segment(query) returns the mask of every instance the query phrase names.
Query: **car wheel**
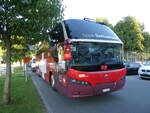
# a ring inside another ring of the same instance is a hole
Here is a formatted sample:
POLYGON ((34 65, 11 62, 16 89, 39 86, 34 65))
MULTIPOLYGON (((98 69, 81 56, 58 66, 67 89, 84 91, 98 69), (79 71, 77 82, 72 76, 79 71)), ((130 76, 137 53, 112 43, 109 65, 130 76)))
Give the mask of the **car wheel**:
POLYGON ((52 89, 56 91, 55 84, 54 76, 52 75, 51 74, 51 79, 50 84, 52 88, 52 89))

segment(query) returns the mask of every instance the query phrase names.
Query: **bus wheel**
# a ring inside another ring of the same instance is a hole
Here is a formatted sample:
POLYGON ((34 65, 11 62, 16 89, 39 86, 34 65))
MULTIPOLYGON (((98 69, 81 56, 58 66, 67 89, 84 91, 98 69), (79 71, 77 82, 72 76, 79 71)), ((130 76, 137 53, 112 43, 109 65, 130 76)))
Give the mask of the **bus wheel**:
POLYGON ((50 84, 52 88, 52 89, 56 91, 55 84, 54 76, 52 75, 51 74, 51 79, 50 84))

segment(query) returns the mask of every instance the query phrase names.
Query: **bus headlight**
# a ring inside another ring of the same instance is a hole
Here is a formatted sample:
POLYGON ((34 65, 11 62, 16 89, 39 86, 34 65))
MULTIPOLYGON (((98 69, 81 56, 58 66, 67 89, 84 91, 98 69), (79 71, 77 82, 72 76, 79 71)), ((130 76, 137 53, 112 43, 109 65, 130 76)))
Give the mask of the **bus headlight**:
POLYGON ((89 85, 89 83, 87 82, 74 79, 72 79, 71 82, 79 85, 89 85))
POLYGON ((84 74, 79 74, 78 77, 83 78, 88 76, 84 74))

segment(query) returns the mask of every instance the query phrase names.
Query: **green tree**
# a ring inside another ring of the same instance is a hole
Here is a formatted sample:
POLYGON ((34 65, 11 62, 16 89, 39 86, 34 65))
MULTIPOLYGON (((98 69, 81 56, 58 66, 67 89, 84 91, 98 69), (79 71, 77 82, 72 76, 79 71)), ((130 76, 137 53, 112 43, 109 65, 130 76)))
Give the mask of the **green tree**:
POLYGON ((103 17, 99 18, 96 18, 97 23, 98 22, 101 22, 105 24, 111 28, 112 29, 113 29, 113 25, 109 23, 108 19, 107 19, 103 17))
MULTIPOLYGON (((10 90, 11 86, 11 60, 13 48, 12 46, 16 44, 16 45, 19 44, 24 46, 22 47, 26 47, 29 45, 33 45, 38 42, 41 41, 48 40, 49 35, 48 35, 50 30, 51 30, 55 23, 61 20, 63 16, 63 8, 62 1, 60 0, 1 0, 0 3, 0 41, 2 48, 6 50, 6 72, 4 90, 4 94, 3 99, 5 104, 6 104, 10 103, 11 99, 11 94, 10 90)), ((22 50, 18 50, 19 53, 22 50)))
POLYGON ((145 51, 146 52, 150 53, 150 33, 148 32, 143 32, 144 40, 143 45, 144 43, 145 51))
POLYGON ((114 30, 124 43, 125 47, 125 50, 128 51, 135 51, 140 52, 144 50, 144 47, 143 42, 144 38, 142 34, 142 32, 144 28, 143 24, 142 24, 136 20, 136 18, 129 16, 125 17, 124 16, 123 20, 120 21, 115 25, 114 30))
MULTIPOLYGON (((12 54, 11 52, 12 57, 11 58, 11 62, 17 62, 17 61, 21 62, 24 57, 27 56, 28 56, 29 52, 30 54, 29 47, 27 45, 29 44, 21 43, 19 39, 18 41, 16 37, 16 41, 15 39, 16 42, 20 42, 20 44, 18 43, 13 43, 11 46, 11 50, 12 54)), ((6 51, 4 51, 3 54, 3 61, 6 62, 6 51)), ((5 50, 5 48, 2 49, 5 50)))

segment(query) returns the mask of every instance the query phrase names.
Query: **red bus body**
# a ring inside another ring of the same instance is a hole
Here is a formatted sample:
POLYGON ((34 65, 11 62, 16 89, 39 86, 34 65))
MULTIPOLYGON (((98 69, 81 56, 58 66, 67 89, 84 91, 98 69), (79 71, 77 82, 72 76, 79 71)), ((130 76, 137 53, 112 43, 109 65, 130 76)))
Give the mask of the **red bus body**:
MULTIPOLYGON (((60 43, 55 44, 55 45, 40 55, 37 55, 37 62, 39 62, 36 71, 38 75, 50 84, 51 82, 51 77, 53 74, 54 78, 54 87, 57 91, 66 96, 70 98, 81 97, 92 96, 96 95, 110 92, 115 91, 120 89, 124 86, 125 82, 126 67, 121 64, 117 64, 118 62, 111 60, 107 59, 107 62, 100 63, 99 65, 92 65, 96 67, 94 67, 86 65, 85 64, 88 60, 82 58, 82 62, 78 62, 81 60, 77 57, 81 57, 80 56, 79 54, 73 56, 73 51, 76 53, 78 46, 84 45, 85 42, 90 45, 90 43, 94 43, 91 47, 90 51, 93 52, 92 47, 95 47, 96 43, 101 45, 106 42, 106 46, 104 44, 104 47, 108 47, 110 46, 110 51, 113 47, 115 48, 116 46, 112 46, 109 45, 121 44, 121 42, 119 41, 110 42, 106 40, 100 41, 102 40, 92 39, 83 40, 77 39, 66 39, 60 43), (77 46, 73 47, 72 44, 73 44, 77 42, 77 46), (71 60, 76 63, 71 63, 70 64, 71 60), (84 66, 81 66, 81 65, 83 61, 84 66), (72 59, 76 59, 76 62, 75 60, 73 61, 72 59)), ((95 52, 93 56, 97 58, 97 54, 99 54, 94 51, 95 52)), ((87 59, 92 59, 92 57, 87 57, 87 59)), ((84 55, 87 56, 90 52, 84 55)), ((98 60, 95 60, 98 62, 102 59, 98 60)), ((105 48, 102 50, 104 51, 106 49, 105 48)), ((83 53, 82 51, 80 54, 83 53)), ((64 25, 61 26, 64 27, 64 25)), ((66 36, 65 34, 64 37, 66 36)))

